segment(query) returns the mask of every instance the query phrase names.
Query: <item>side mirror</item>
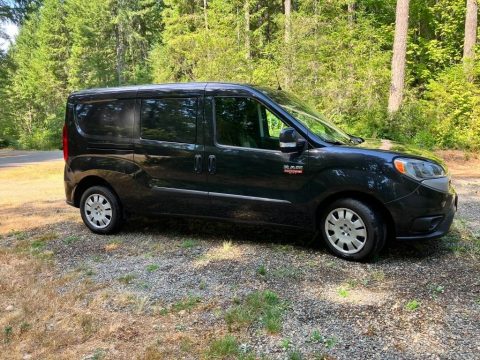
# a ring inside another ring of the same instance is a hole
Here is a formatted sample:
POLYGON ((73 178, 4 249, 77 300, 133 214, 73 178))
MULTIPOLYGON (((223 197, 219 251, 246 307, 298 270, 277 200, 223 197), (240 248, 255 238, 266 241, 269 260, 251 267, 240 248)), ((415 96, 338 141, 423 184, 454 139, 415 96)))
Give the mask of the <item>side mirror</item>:
POLYGON ((365 140, 361 137, 355 136, 350 134, 346 134, 349 135, 352 140, 355 144, 360 144, 364 142, 365 140))
POLYGON ((305 140, 299 136, 295 129, 291 128, 284 128, 280 133, 279 138, 280 146, 280 150, 284 153, 292 153, 299 152, 304 149, 305 144, 305 140))

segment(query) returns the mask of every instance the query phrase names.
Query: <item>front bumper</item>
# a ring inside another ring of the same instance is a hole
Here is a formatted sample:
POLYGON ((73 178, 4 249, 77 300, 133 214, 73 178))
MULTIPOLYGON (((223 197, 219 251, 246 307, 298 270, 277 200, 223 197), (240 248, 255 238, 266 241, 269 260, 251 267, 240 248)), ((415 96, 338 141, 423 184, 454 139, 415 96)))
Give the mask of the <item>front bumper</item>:
POLYGON ((455 212, 456 214, 456 209, 450 209, 450 211, 444 216, 442 220, 435 228, 435 229, 429 232, 413 233, 407 236, 397 236, 397 240, 410 240, 433 239, 437 239, 442 237, 447 234, 450 228, 454 218, 455 212))
POLYGON ((395 227, 395 236, 397 240, 408 240, 435 239, 444 236, 450 229, 455 214, 457 209, 458 197, 454 190, 451 186, 447 186, 446 192, 436 190, 430 187, 420 185, 413 193, 405 197, 386 204, 392 216, 395 227))

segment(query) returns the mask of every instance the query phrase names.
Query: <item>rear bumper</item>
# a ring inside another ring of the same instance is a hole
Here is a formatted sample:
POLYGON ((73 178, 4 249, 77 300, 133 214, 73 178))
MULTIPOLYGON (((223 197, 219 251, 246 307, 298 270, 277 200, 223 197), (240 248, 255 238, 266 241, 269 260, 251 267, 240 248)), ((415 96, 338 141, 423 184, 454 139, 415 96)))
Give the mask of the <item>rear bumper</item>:
POLYGON ((64 170, 64 186, 65 190, 66 202, 68 205, 75 206, 74 203, 74 187, 75 189, 74 183, 72 179, 71 171, 67 164, 66 163, 64 170))
POLYGON ((448 233, 454 218, 457 209, 458 197, 451 185, 448 189, 448 192, 441 192, 425 186, 420 185, 416 191, 404 198, 386 204, 392 216, 395 226, 395 236, 397 240, 409 240, 436 239, 441 237, 448 233))

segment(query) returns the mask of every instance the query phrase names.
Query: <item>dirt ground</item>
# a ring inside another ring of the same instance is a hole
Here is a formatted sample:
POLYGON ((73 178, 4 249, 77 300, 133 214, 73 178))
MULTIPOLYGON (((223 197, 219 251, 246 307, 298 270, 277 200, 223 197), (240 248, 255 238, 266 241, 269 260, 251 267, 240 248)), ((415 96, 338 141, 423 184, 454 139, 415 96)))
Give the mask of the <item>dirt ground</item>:
POLYGON ((337 359, 477 359, 480 351, 480 157, 451 151, 439 153, 446 159, 460 198, 458 215, 451 233, 442 240, 391 244, 373 263, 363 264, 343 261, 332 256, 308 234, 196 220, 160 219, 132 219, 118 235, 100 236, 90 233, 81 222, 79 211, 64 204, 62 161, 57 161, 0 170, 0 359, 337 359))

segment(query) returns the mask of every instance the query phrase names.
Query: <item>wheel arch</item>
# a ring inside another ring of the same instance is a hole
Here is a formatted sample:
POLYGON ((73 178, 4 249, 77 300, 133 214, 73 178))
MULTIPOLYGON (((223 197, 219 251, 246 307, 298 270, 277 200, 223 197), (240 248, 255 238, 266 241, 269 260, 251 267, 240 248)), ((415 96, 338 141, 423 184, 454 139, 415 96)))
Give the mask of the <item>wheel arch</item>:
POLYGON ((75 207, 80 207, 80 201, 83 194, 88 188, 95 186, 106 186, 109 190, 113 192, 119 202, 121 201, 117 193, 111 184, 101 177, 93 175, 89 175, 82 179, 75 188, 73 195, 73 203, 75 207))
POLYGON ((334 202, 340 199, 351 198, 365 203, 371 206, 378 211, 382 215, 387 226, 387 239, 392 238, 395 234, 395 224, 392 216, 390 212, 386 206, 378 199, 374 196, 370 194, 357 191, 341 191, 330 195, 320 201, 316 208, 315 215, 315 230, 318 231, 319 229, 319 220, 325 208, 334 202))

